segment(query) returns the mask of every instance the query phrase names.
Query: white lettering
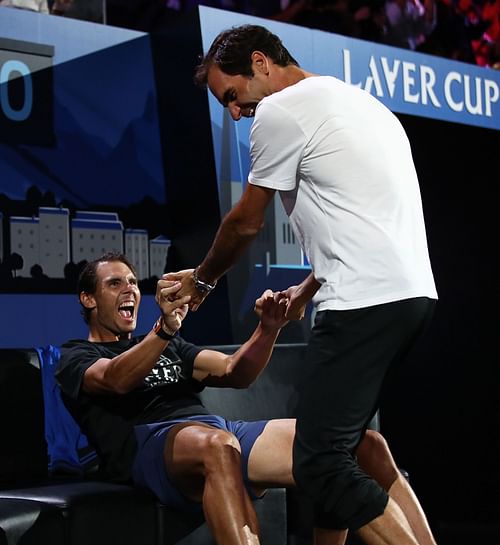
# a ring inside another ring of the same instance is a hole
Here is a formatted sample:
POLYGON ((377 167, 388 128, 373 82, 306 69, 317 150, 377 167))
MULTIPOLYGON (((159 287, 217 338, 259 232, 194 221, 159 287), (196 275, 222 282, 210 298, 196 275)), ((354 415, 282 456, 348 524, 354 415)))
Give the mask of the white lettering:
POLYGON ((457 72, 452 72, 448 73, 445 79, 444 86, 445 97, 448 104, 451 109, 458 112, 463 110, 463 101, 455 102, 454 98, 453 100, 451 85, 455 82, 461 83, 461 75, 457 72))
POLYGON ((408 103, 420 104, 424 107, 429 105, 439 108, 448 108, 452 111, 460 113, 466 111, 469 115, 492 117, 495 105, 500 101, 500 86, 497 81, 454 71, 447 73, 443 82, 444 104, 435 88, 439 85, 438 76, 434 67, 381 56, 371 55, 368 64, 368 75, 364 78, 362 68, 357 67, 361 77, 358 81, 353 82, 351 59, 351 53, 349 49, 343 49, 344 82, 365 90, 378 97, 383 97, 386 92, 390 98, 394 99, 401 88, 403 100, 408 103))
POLYGON ((31 113, 33 102, 33 92, 31 75, 28 66, 22 62, 17 60, 9 60, 4 64, 0 70, 0 105, 6 117, 13 121, 23 121, 28 118, 31 113), (12 73, 17 73, 23 78, 24 86, 24 103, 18 111, 11 106, 9 98, 9 82, 12 73))
POLYGON ((500 92, 498 84, 492 80, 485 80, 484 84, 485 88, 485 112, 486 116, 491 117, 492 113, 491 108, 491 104, 497 102, 500 97, 500 92))
POLYGON ((476 105, 473 105, 471 99, 471 83, 469 75, 464 75, 464 90, 465 106, 468 112, 473 115, 482 115, 482 107, 481 84, 481 79, 478 77, 475 78, 475 83, 476 105))
POLYGON ((400 59, 394 61, 392 69, 389 67, 388 62, 386 57, 381 57, 381 62, 385 79, 387 83, 388 91, 389 89, 389 94, 391 98, 394 96, 395 86, 395 82, 399 71, 399 67, 401 63, 400 59))
POLYGON ((343 51, 342 49, 343 57, 344 79, 345 82, 351 85, 353 85, 357 87, 361 87, 361 83, 355 83, 357 84, 352 83, 351 70, 350 54, 350 50, 346 49, 344 49, 343 51))
POLYGON ((422 104, 427 105, 428 103, 428 96, 435 107, 442 107, 434 92, 433 88, 435 84, 436 80, 436 76, 434 70, 430 67, 423 65, 420 67, 421 79, 421 100, 422 104))
POLYGON ((405 102, 418 103, 419 97, 419 93, 411 94, 411 87, 415 85, 415 80, 411 73, 414 72, 416 67, 414 63, 403 62, 403 94, 405 102))
POLYGON ((365 90, 371 93, 372 85, 375 84, 375 89, 376 95, 380 97, 384 95, 382 87, 375 60, 371 55, 369 65, 371 75, 367 77, 365 85, 365 90))

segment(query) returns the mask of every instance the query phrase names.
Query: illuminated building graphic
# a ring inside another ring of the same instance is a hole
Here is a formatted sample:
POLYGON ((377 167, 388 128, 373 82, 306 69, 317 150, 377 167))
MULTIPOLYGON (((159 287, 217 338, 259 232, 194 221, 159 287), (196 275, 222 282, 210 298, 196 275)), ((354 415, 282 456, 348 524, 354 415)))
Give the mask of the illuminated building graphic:
POLYGON ((10 240, 11 254, 19 254, 23 259, 23 267, 15 272, 17 276, 29 277, 31 267, 36 264, 40 264, 39 225, 39 218, 34 218, 15 216, 10 217, 10 240))
POLYGON ((169 249, 171 244, 170 240, 162 236, 158 236, 150 241, 150 276, 155 276, 159 279, 164 273, 165 267, 169 249))
POLYGON ((71 222, 72 240, 73 250, 72 252, 74 264, 84 260, 89 261, 99 257, 104 253, 112 251, 123 253, 123 240, 124 228, 122 223, 119 219, 117 213, 111 212, 103 212, 77 211, 75 217, 71 222))
MULTIPOLYGON (((23 267, 16 271, 17 276, 30 277, 32 265, 40 265, 44 274, 51 278, 64 278, 65 266, 71 262, 76 264, 94 259, 108 252, 126 253, 136 269, 140 281, 154 276, 160 277, 164 272, 171 241, 162 235, 150 240, 147 229, 125 229, 116 212, 77 211, 74 218, 70 220, 70 212, 67 208, 39 207, 39 217, 31 217, 11 216, 10 221, 10 242, 11 254, 19 254, 23 260, 23 267)), ((3 246, 3 216, 0 212, 0 260, 6 258, 3 246)))
POLYGON ((44 273, 48 276, 54 278, 64 278, 64 268, 67 263, 71 261, 70 246, 69 210, 65 208, 39 207, 39 262, 44 273))
POLYGON ((144 229, 126 229, 125 234, 125 253, 136 269, 139 281, 149 277, 149 247, 148 232, 144 229))

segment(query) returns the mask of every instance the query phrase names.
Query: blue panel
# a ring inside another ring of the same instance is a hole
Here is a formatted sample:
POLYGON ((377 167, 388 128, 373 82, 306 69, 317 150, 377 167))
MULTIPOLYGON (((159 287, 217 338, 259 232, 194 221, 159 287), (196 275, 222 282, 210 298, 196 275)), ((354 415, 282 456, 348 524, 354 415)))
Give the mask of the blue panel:
MULTIPOLYGON (((4 333, 0 338, 0 348, 14 348, 44 346, 51 344, 58 346, 69 339, 80 338, 87 338, 88 329, 81 316, 79 303, 76 295, 0 294, 0 330, 4 333)), ((137 334, 146 333, 151 329, 159 314, 158 307, 153 296, 143 296, 140 310, 137 330, 137 334)))

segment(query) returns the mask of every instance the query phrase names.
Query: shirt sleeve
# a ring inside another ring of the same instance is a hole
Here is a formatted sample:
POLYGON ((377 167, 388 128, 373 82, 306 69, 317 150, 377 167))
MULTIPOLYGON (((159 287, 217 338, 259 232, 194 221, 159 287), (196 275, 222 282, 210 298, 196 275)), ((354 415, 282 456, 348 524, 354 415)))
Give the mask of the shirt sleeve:
POLYGON ((79 395, 83 382, 83 378, 86 370, 102 356, 98 350, 97 347, 86 341, 76 341, 65 344, 61 348, 61 356, 56 373, 56 379, 60 386, 63 392, 73 399, 77 399, 79 395))
POLYGON ((194 361, 196 357, 202 349, 199 347, 186 341, 180 337, 175 337, 171 343, 172 345, 170 348, 174 350, 179 357, 182 362, 183 372, 186 377, 192 378, 194 366, 194 361))
POLYGON ((276 104, 267 102, 263 100, 258 106, 256 116, 251 129, 250 140, 251 167, 249 177, 249 182, 256 185, 273 189, 287 191, 294 189, 296 185, 298 169, 303 156, 306 143, 305 135, 293 117, 283 108, 276 104))

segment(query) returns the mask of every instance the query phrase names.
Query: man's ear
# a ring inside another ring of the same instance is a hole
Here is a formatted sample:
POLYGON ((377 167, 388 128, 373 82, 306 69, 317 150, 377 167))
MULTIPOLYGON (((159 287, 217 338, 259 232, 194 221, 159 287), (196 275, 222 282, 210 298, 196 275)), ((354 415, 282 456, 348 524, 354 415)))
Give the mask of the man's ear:
POLYGON ((79 299, 80 297, 80 302, 84 308, 91 310, 95 308, 96 304, 95 299, 93 295, 83 291, 80 294, 79 299))
POLYGON ((254 73, 256 70, 265 74, 265 75, 269 74, 269 59, 263 52, 259 51, 254 51, 251 55, 252 65, 254 69, 254 73))

